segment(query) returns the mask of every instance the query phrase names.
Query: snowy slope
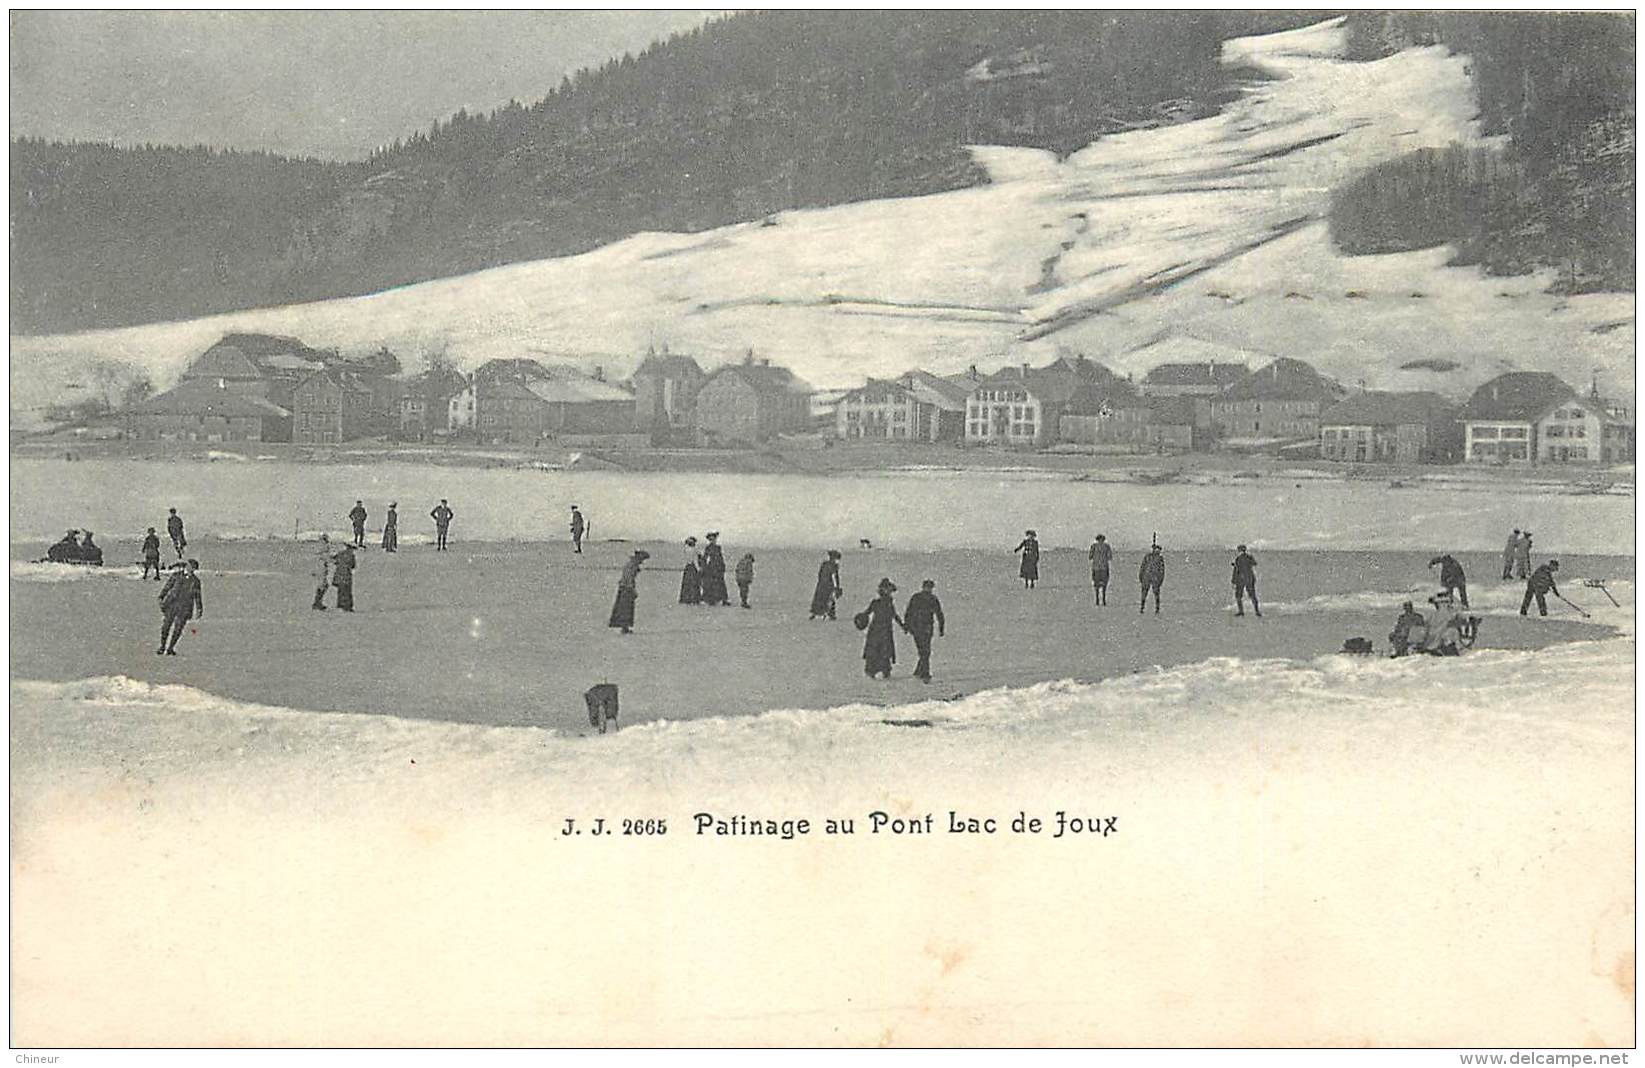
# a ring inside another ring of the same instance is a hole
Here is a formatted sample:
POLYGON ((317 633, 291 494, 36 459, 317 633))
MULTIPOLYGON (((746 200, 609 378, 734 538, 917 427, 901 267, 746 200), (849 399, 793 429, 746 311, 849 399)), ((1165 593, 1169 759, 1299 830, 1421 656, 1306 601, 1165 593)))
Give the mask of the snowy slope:
POLYGON ((227 330, 267 330, 353 351, 386 343, 412 362, 442 346, 465 366, 498 356, 534 355, 599 361, 621 374, 654 342, 716 362, 753 347, 822 387, 921 366, 940 371, 1050 357, 1060 347, 1077 348, 1124 370, 1140 370, 1126 354, 1172 330, 1262 353, 1301 357, 1350 382, 1461 393, 1507 367, 1545 368, 1581 385, 1597 367, 1610 391, 1632 387, 1632 294, 1562 298, 1544 293, 1548 278, 1489 279, 1474 269, 1443 268, 1449 250, 1347 258, 1332 247, 1324 220, 1331 190, 1370 166, 1422 147, 1481 142, 1466 58, 1424 47, 1370 63, 1346 63, 1341 21, 1310 28, 1225 43, 1224 59, 1272 75, 1220 114, 1197 122, 1106 137, 1061 162, 1039 150, 976 147, 992 185, 942 194, 785 213, 773 225, 743 224, 699 234, 642 234, 581 256, 519 264, 362 297, 77 335, 13 338, 13 415, 86 389, 89 360, 116 358, 168 385, 193 356, 227 330), (1428 357, 1457 362, 1455 372, 1401 371, 1401 364, 1428 357))

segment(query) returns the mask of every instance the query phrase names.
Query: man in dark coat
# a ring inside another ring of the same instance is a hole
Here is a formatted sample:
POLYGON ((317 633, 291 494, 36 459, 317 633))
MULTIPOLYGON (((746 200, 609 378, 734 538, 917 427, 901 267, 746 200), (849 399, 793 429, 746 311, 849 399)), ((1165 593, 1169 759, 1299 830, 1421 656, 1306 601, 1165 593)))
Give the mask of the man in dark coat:
POLYGON ((1036 585, 1039 575, 1040 548, 1035 530, 1028 529, 1022 541, 1012 552, 1020 552, 1022 556, 1019 572, 1025 588, 1032 588, 1036 585))
POLYGON ((1099 606, 1106 605, 1106 591, 1110 576, 1111 561, 1113 553, 1112 547, 1106 542, 1105 535, 1097 534, 1089 550, 1091 569, 1091 575, 1094 591, 1095 604, 1099 606))
POLYGON ((1515 559, 1519 549, 1520 535, 1519 528, 1514 528, 1505 545, 1502 556, 1502 580, 1511 580, 1515 559))
POLYGON ((934 580, 927 579, 922 582, 922 590, 911 596, 903 614, 904 627, 913 637, 919 656, 914 675, 927 684, 931 681, 930 662, 934 623, 937 636, 945 636, 945 621, 941 604, 934 592, 934 580))
POLYGON ((1407 600, 1402 606, 1402 611, 1389 635, 1389 639, 1393 649, 1393 656, 1397 658, 1407 655, 1414 632, 1419 633, 1425 641, 1427 623, 1424 617, 1415 611, 1413 603, 1407 600))
POLYGON ((702 591, 702 603, 706 605, 730 606, 729 595, 726 580, 726 565, 722 549, 718 543, 719 532, 710 532, 705 535, 706 543, 703 554, 703 564, 701 569, 702 591))
POLYGON ((197 574, 198 561, 190 558, 181 570, 174 570, 158 596, 163 618, 161 640, 155 654, 176 655, 175 646, 187 622, 193 617, 203 618, 203 604, 201 584, 197 574))
POLYGON ((441 499, 439 503, 430 513, 436 524, 437 538, 436 551, 447 551, 447 536, 449 526, 455 514, 448 505, 447 499, 441 499))
POLYGON ((390 553, 397 552, 397 503, 390 502, 385 518, 381 544, 383 550, 390 553))
POLYGON ((160 553, 160 544, 155 528, 149 527, 142 543, 143 565, 143 579, 147 580, 151 567, 156 581, 161 581, 160 553))
POLYGON ((810 607, 809 619, 814 620, 819 618, 836 619, 836 601, 843 592, 840 582, 840 565, 841 553, 836 550, 828 550, 825 561, 819 567, 817 579, 810 607))
POLYGON ((581 546, 587 526, 586 522, 578 507, 579 506, 571 505, 570 531, 574 546, 574 553, 581 554, 581 546))
POLYGON ((1442 554, 1431 559, 1427 565, 1431 568, 1438 564, 1440 568, 1439 580, 1444 593, 1455 596, 1463 609, 1469 609, 1465 574, 1459 562, 1451 554, 1442 554))
POLYGON ((352 575, 358 561, 352 547, 346 544, 333 558, 332 569, 332 583, 337 590, 337 607, 344 612, 353 612, 352 575))
POLYGON ((906 627, 904 621, 898 617, 892 596, 897 588, 888 578, 882 578, 878 586, 878 596, 864 609, 866 634, 863 655, 866 675, 871 678, 881 675, 888 680, 896 657, 893 624, 906 627))
POLYGON ((751 608, 748 598, 754 579, 754 567, 755 559, 752 553, 745 553, 739 560, 736 566, 734 574, 739 589, 740 605, 746 609, 751 608))
POLYGON ((1550 592, 1559 596, 1554 574, 1559 568, 1559 561, 1551 560, 1535 569, 1528 578, 1526 590, 1519 613, 1523 616, 1527 616, 1529 607, 1534 597, 1541 616, 1547 616, 1546 595, 1550 592))
POLYGON ((637 576, 649 554, 643 550, 635 550, 624 566, 620 577, 615 600, 607 627, 619 628, 623 635, 631 634, 634 625, 637 596, 637 576))
POLYGON ((1237 546, 1237 554, 1232 563, 1232 581, 1236 603, 1236 616, 1244 617, 1244 596, 1249 595, 1255 616, 1261 617, 1260 606, 1257 595, 1255 574, 1256 562, 1244 544, 1237 546))
POLYGON ((64 537, 47 549, 46 562, 61 563, 78 563, 79 553, 78 530, 72 530, 65 533, 64 537))
POLYGON ((368 514, 361 500, 357 500, 353 508, 348 515, 352 525, 354 538, 354 545, 363 548, 366 522, 368 514))
POLYGON ((1139 607, 1139 615, 1145 610, 1149 592, 1153 592, 1156 615, 1160 610, 1160 591, 1165 578, 1165 560, 1159 544, 1154 544, 1143 559, 1139 569, 1139 580, 1141 588, 1141 603, 1139 607))
POLYGON ((93 566, 101 566, 103 562, 103 553, 100 547, 93 542, 93 532, 86 530, 79 547, 79 554, 80 562, 93 566))
POLYGON ((184 525, 174 506, 169 511, 169 515, 167 521, 168 533, 180 560, 187 543, 184 531, 184 525))

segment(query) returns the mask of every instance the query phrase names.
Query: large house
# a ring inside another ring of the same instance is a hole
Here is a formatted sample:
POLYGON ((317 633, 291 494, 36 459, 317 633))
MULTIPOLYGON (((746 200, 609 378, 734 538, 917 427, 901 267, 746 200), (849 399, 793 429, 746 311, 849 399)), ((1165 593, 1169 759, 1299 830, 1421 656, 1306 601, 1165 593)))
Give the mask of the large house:
POLYGON ((1153 420, 1153 407, 1128 381, 1110 376, 1103 380, 1083 383, 1073 393, 1061 413, 1059 423, 1059 440, 1080 444, 1144 447, 1151 444, 1150 428, 1153 420))
POLYGON ((494 361, 476 372, 474 393, 477 416, 476 429, 480 441, 526 443, 561 434, 609 434, 634 432, 635 408, 633 395, 623 388, 569 367, 547 367, 534 361, 494 361))
POLYGON ((1511 372, 1490 380, 1474 392, 1460 414, 1464 427, 1464 458, 1469 462, 1508 464, 1541 464, 1629 462, 1634 456, 1634 425, 1628 408, 1607 403, 1594 391, 1583 397, 1557 376, 1544 372, 1511 372))
POLYGON ((1205 438, 1214 426, 1212 407, 1214 399, 1249 373, 1248 362, 1259 355, 1246 350, 1219 345, 1186 335, 1173 335, 1127 353, 1127 362, 1145 364, 1151 367, 1139 384, 1140 393, 1149 398, 1192 397, 1190 404, 1163 407, 1175 418, 1186 408, 1193 413, 1195 427, 1205 438))
POLYGON ((181 376, 182 381, 204 381, 220 384, 229 390, 260 395, 280 406, 291 407, 293 391, 300 380, 338 358, 336 353, 315 349, 294 338, 276 335, 249 333, 231 333, 225 335, 194 360, 181 376))
POLYGON ((1045 367, 1035 369, 1026 364, 998 371, 977 381, 967 399, 965 440, 969 443, 1035 447, 1052 443, 1060 432, 1060 418, 1063 410, 1080 386, 1113 378, 1112 372, 1084 358, 1061 357, 1045 367))
POLYGON ((172 389, 150 397, 125 412, 128 435, 136 440, 222 442, 245 441, 285 441, 291 438, 291 413, 257 393, 233 389, 226 383, 192 378, 172 389))
POLYGON ((451 430, 451 401, 467 388, 468 381, 461 373, 447 367, 434 367, 404 382, 398 399, 398 424, 400 437, 405 440, 424 440, 431 435, 444 434, 451 430))
POLYGON ((1328 409, 1320 416, 1320 454, 1323 459, 1345 462, 1414 463, 1454 462, 1458 458, 1461 443, 1456 420, 1456 405, 1436 393, 1365 391, 1353 394, 1328 409))
POLYGON ((970 381, 962 377, 952 380, 920 370, 914 370, 892 380, 869 380, 867 384, 842 396, 834 412, 834 429, 836 436, 843 440, 938 441, 955 440, 962 436, 970 381))
POLYGON ((370 428, 373 397, 371 389, 350 373, 327 369, 313 372, 301 380, 293 391, 293 417, 292 440, 297 443, 316 444, 332 444, 363 437, 370 428))
POLYGON ((811 388, 786 368, 771 365, 768 359, 755 362, 751 356, 742 362, 721 367, 708 378, 696 396, 695 425, 704 436, 722 442, 761 442, 779 434, 802 432, 810 428, 809 396, 811 388))
POLYGON ((1232 441, 1314 441, 1318 438, 1322 413, 1342 398, 1345 392, 1340 385, 1325 377, 1304 361, 1282 357, 1248 373, 1212 400, 1211 411, 1214 427, 1223 437, 1232 441))
POLYGON ((650 350, 632 377, 635 409, 635 429, 652 435, 654 440, 663 441, 681 433, 689 433, 694 426, 695 397, 707 377, 695 360, 688 356, 668 354, 666 345, 661 353, 650 350))

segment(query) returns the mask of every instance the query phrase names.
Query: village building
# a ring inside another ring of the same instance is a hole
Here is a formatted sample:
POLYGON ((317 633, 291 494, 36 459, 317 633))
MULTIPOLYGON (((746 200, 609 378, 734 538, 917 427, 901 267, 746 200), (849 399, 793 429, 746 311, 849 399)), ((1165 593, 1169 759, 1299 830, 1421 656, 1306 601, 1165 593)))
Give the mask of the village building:
POLYGON ((770 364, 769 360, 754 361, 751 356, 742 362, 721 367, 708 378, 696 397, 695 416, 697 430, 706 437, 714 441, 753 443, 767 440, 779 434, 804 432, 810 428, 810 387, 786 368, 770 364))
POLYGON ((454 435, 476 429, 477 425, 478 407, 476 389, 473 381, 469 380, 464 387, 452 395, 447 402, 447 415, 446 424, 448 432, 454 435))
POLYGON ((467 387, 467 380, 461 373, 447 367, 436 367, 404 381, 398 401, 398 429, 401 440, 419 441, 447 434, 450 430, 451 401, 467 387))
POLYGON ((337 355, 310 347, 297 339, 285 336, 253 333, 231 333, 225 335, 194 360, 181 376, 181 381, 206 381, 221 384, 232 391, 258 394, 283 407, 292 407, 292 391, 302 378, 325 367, 337 355))
POLYGON ((1321 414, 1344 396, 1344 389, 1304 361, 1282 357, 1246 374, 1211 401, 1213 426, 1220 436, 1232 443, 1259 443, 1318 440, 1321 414))
POLYGON ((1578 397, 1575 390, 1557 376, 1546 372, 1509 372, 1480 385, 1459 413, 1464 427, 1464 460, 1471 463, 1534 464, 1544 455, 1558 462, 1588 461, 1590 450, 1597 461, 1602 435, 1589 433, 1594 414, 1578 397))
POLYGON ((1212 435, 1209 426, 1201 422, 1202 408, 1208 413, 1208 403, 1203 397, 1192 395, 1146 397, 1152 410, 1148 427, 1150 444, 1158 451, 1181 452, 1208 449, 1212 435))
POLYGON ((291 413, 257 393, 231 389, 226 382, 192 379, 182 382, 173 389, 150 397, 125 411, 126 433, 133 439, 145 441, 192 441, 199 442, 290 441, 292 424, 291 413))
POLYGON ((1061 357, 1045 367, 1036 369, 1026 364, 997 371, 976 381, 967 398, 965 439, 968 443, 1005 445, 1015 447, 1040 447, 1051 443, 1059 437, 1061 412, 1081 385, 1115 379, 1111 371, 1082 357, 1061 357))
POLYGON ((969 382, 949 380, 921 370, 914 370, 892 380, 870 380, 864 386, 846 393, 840 398, 834 412, 834 433, 842 440, 920 441, 933 442, 959 439, 963 434, 969 382))
POLYGON ((1352 394, 1323 412, 1320 419, 1320 456, 1326 460, 1355 463, 1432 463, 1455 462, 1461 455, 1461 428, 1456 419, 1457 406, 1438 394, 1424 391, 1412 392, 1364 391, 1352 394))
POLYGON ((292 419, 292 441, 305 444, 332 444, 363 437, 370 430, 372 391, 350 373, 328 370, 312 372, 299 382, 293 392, 292 419))
POLYGON ((521 377, 498 377, 477 384, 478 438, 486 442, 525 444, 562 435, 610 435, 634 433, 635 396, 621 387, 570 368, 540 366, 543 373, 531 372, 521 377))
MULTIPOLYGON (((1215 424, 1212 410, 1214 399, 1249 373, 1249 363, 1266 358, 1247 350, 1217 344, 1187 335, 1173 335, 1131 351, 1126 356, 1126 363, 1150 367, 1138 386, 1140 393, 1149 398, 1192 397, 1193 401, 1187 406, 1194 414, 1194 426, 1200 431, 1199 440, 1204 444, 1215 424)), ((1172 406, 1165 410, 1180 415, 1181 406, 1172 406)))
POLYGON ((1125 380, 1110 376, 1103 381, 1085 383, 1076 388, 1061 413, 1059 423, 1059 441, 1084 445, 1121 446, 1140 449, 1149 447, 1153 410, 1147 399, 1125 380))
POLYGON ((635 414, 635 430, 649 434, 660 443, 681 435, 689 435, 694 427, 695 399, 707 377, 695 360, 687 356, 669 354, 665 345, 661 353, 650 350, 633 375, 635 414))

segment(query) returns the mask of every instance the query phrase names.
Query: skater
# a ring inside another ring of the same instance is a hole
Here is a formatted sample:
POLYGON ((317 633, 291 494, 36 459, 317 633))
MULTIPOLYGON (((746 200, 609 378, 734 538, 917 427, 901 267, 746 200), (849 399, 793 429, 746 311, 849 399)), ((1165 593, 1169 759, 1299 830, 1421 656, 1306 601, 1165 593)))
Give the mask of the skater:
POLYGON ((913 637, 919 658, 913 674, 927 684, 931 682, 930 663, 934 622, 937 636, 945 636, 945 621, 941 604, 934 592, 934 580, 927 579, 922 582, 922 590, 911 596, 904 610, 903 619, 905 628, 913 637))
POLYGON ((1012 551, 1022 553, 1019 574, 1024 583, 1024 589, 1035 588, 1039 575, 1039 566, 1040 550, 1036 532, 1029 528, 1020 544, 1012 551))
POLYGON ((1110 575, 1110 569, 1113 552, 1112 547, 1106 542, 1105 535, 1097 533, 1089 551, 1095 605, 1106 606, 1106 593, 1110 575))
POLYGON ((843 591, 840 582, 840 565, 841 553, 837 550, 828 550, 825 561, 819 567, 816 584, 810 607, 809 620, 821 619, 836 620, 836 604, 843 591))
POLYGON ((386 513, 381 544, 383 551, 390 553, 397 552, 397 502, 391 502, 386 513))
POLYGON ((447 551, 447 539, 449 526, 454 516, 452 509, 448 505, 447 500, 442 498, 437 506, 431 511, 430 516, 435 520, 437 537, 436 551, 447 551))
POLYGON ((1165 577, 1165 560, 1160 546, 1156 542, 1142 560, 1139 570, 1139 580, 1141 587, 1141 603, 1139 607, 1139 615, 1145 610, 1149 592, 1153 592, 1156 614, 1160 613, 1160 593, 1165 577))
POLYGON ((619 628, 623 635, 630 635, 635 622, 635 612, 637 597, 637 576, 649 554, 643 550, 635 550, 622 569, 614 604, 607 627, 619 628))
POLYGON ((1518 551, 1520 536, 1519 528, 1515 528, 1510 535, 1504 549, 1502 557, 1502 580, 1510 580, 1513 576, 1513 567, 1518 551))
POLYGON ((1515 571, 1517 579, 1527 579, 1531 572, 1532 533, 1527 529, 1520 537, 1515 556, 1515 571))
POLYGON ((684 561, 679 598, 679 603, 683 605, 699 605, 702 600, 702 590, 699 566, 701 559, 697 551, 698 539, 692 536, 685 539, 684 561))
POLYGON ((578 554, 582 553, 581 545, 588 526, 577 505, 572 505, 569 527, 574 546, 574 553, 578 554))
POLYGON ((745 609, 751 608, 748 598, 751 587, 754 580, 754 565, 755 559, 752 553, 745 553, 739 560, 735 569, 735 580, 739 590, 740 606, 745 609))
POLYGON ((184 531, 184 525, 174 506, 169 511, 167 522, 168 534, 179 559, 181 559, 187 543, 184 531))
POLYGON ((103 566, 103 550, 93 542, 93 532, 86 530, 78 548, 79 562, 92 566, 103 566))
POLYGON ((330 587, 330 580, 332 560, 332 554, 328 535, 321 532, 313 569, 311 573, 315 581, 315 592, 311 606, 312 610, 326 610, 325 598, 330 587))
POLYGON ((353 508, 348 514, 353 530, 355 547, 363 547, 364 543, 365 529, 368 514, 361 500, 357 500, 353 508))
POLYGON ((1541 616, 1547 616, 1546 595, 1551 592, 1556 596, 1562 596, 1558 591, 1554 576, 1559 568, 1559 561, 1555 559, 1535 569, 1528 578, 1526 590, 1519 613, 1522 617, 1528 615, 1529 607, 1534 597, 1541 616))
POLYGON ((158 536, 155 528, 149 527, 142 543, 143 565, 142 579, 147 580, 151 567, 156 581, 161 581, 160 552, 160 545, 158 536))
POLYGON ((1445 594, 1455 596, 1463 609, 1469 609, 1465 574, 1459 562, 1451 554, 1442 554, 1431 559, 1427 565, 1431 568, 1438 564, 1440 568, 1439 580, 1445 594))
POLYGON ((707 532, 702 563, 700 569, 702 585, 702 603, 711 606, 729 606, 729 596, 725 578, 726 566, 722 549, 718 543, 719 532, 707 532))
POLYGON ((200 580, 197 575, 198 561, 190 558, 181 570, 174 570, 158 596, 163 618, 161 639, 155 655, 176 655, 175 647, 187 622, 192 618, 203 618, 203 604, 200 580))
POLYGON ((358 563, 352 546, 346 544, 332 559, 332 583, 337 591, 337 607, 342 611, 352 613, 354 610, 352 588, 352 574, 358 563))
POLYGON ((1255 615, 1260 618, 1262 614, 1258 600, 1255 571, 1257 565, 1244 544, 1237 545, 1237 554, 1232 563, 1232 581, 1236 603, 1236 617, 1244 617, 1244 597, 1248 594, 1255 615))
POLYGON ((896 655, 892 625, 907 626, 897 614, 892 596, 898 587, 887 578, 882 578, 878 586, 878 595, 858 617, 866 634, 863 656, 866 675, 871 678, 879 675, 889 680, 896 655))
POLYGON ((1423 616, 1415 611, 1412 601, 1407 601, 1402 604, 1402 610, 1389 636, 1395 658, 1406 656, 1414 640, 1419 647, 1426 639, 1427 624, 1423 616))

